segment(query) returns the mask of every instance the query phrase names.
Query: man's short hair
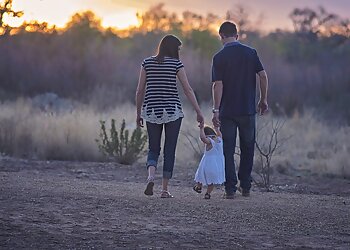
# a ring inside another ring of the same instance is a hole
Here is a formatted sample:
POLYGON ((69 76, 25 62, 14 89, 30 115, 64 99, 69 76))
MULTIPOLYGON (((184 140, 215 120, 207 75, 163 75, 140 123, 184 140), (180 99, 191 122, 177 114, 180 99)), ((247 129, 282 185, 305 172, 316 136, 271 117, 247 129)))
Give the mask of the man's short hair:
POLYGON ((227 21, 221 24, 219 31, 219 34, 223 34, 226 37, 233 37, 237 35, 237 29, 236 24, 235 24, 231 22, 227 21))

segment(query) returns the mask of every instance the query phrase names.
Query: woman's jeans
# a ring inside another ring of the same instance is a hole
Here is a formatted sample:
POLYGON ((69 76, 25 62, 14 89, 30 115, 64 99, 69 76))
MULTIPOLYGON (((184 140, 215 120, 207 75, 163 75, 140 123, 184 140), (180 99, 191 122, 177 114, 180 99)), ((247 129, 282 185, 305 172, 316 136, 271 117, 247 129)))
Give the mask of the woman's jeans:
POLYGON ((149 150, 147 160, 147 167, 152 166, 157 167, 158 160, 161 148, 160 143, 161 145, 161 139, 163 127, 165 128, 165 137, 163 153, 164 154, 163 173, 163 178, 167 179, 171 179, 172 177, 175 159, 175 154, 177 142, 182 120, 182 117, 174 121, 162 124, 158 124, 147 122, 146 123, 148 135, 149 145, 149 150))
POLYGON ((254 153, 255 143, 255 115, 249 115, 245 116, 237 116, 231 119, 224 118, 220 119, 221 123, 221 130, 223 137, 223 148, 225 160, 225 175, 226 179, 225 184, 225 189, 226 193, 231 194, 237 191, 237 178, 234 159, 234 156, 236 145, 237 128, 239 133, 240 151, 240 164, 238 172, 238 178, 240 181, 240 187, 249 191, 251 187, 251 175, 253 164, 254 153))

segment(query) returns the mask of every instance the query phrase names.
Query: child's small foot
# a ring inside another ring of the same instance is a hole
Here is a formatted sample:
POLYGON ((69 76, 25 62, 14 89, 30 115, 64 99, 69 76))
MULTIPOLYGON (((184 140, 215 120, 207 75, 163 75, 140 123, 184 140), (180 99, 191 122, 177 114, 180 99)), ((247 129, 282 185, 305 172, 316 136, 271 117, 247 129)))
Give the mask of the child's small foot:
POLYGON ((198 193, 201 193, 202 191, 202 187, 197 184, 193 187, 193 190, 198 193))
POLYGON ((210 199, 211 197, 210 193, 206 193, 204 197, 204 199, 210 199))

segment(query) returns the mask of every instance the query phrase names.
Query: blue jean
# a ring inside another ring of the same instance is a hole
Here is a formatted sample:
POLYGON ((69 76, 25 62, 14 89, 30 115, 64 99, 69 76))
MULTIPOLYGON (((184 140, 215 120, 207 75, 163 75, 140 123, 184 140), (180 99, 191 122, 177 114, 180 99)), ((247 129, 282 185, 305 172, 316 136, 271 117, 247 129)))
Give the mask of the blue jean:
POLYGON ((147 158, 147 170, 149 166, 157 167, 158 160, 161 148, 160 143, 161 145, 161 139, 163 128, 165 128, 165 137, 163 153, 164 154, 163 171, 163 178, 170 179, 172 178, 175 159, 175 154, 177 142, 182 120, 182 117, 174 121, 162 124, 158 124, 147 122, 146 123, 148 135, 149 145, 149 150, 147 158))
POLYGON ((240 151, 241 151, 240 158, 240 164, 238 172, 238 178, 240 181, 240 187, 249 191, 251 187, 251 175, 253 164, 255 141, 255 115, 248 115, 246 116, 237 116, 231 119, 226 119, 224 118, 220 119, 221 123, 221 130, 223 137, 223 148, 225 160, 225 174, 226 178, 225 185, 225 189, 226 193, 231 194, 236 192, 237 188, 237 178, 234 159, 234 156, 236 144, 237 128, 239 133, 240 151))

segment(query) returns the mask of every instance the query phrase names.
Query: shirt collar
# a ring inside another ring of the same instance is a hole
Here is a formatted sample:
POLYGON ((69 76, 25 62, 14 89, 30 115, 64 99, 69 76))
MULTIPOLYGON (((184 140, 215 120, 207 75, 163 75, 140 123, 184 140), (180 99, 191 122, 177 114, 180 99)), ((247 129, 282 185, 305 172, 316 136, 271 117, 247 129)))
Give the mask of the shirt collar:
POLYGON ((239 41, 235 41, 233 42, 227 43, 223 46, 226 47, 237 45, 241 43, 239 41))

